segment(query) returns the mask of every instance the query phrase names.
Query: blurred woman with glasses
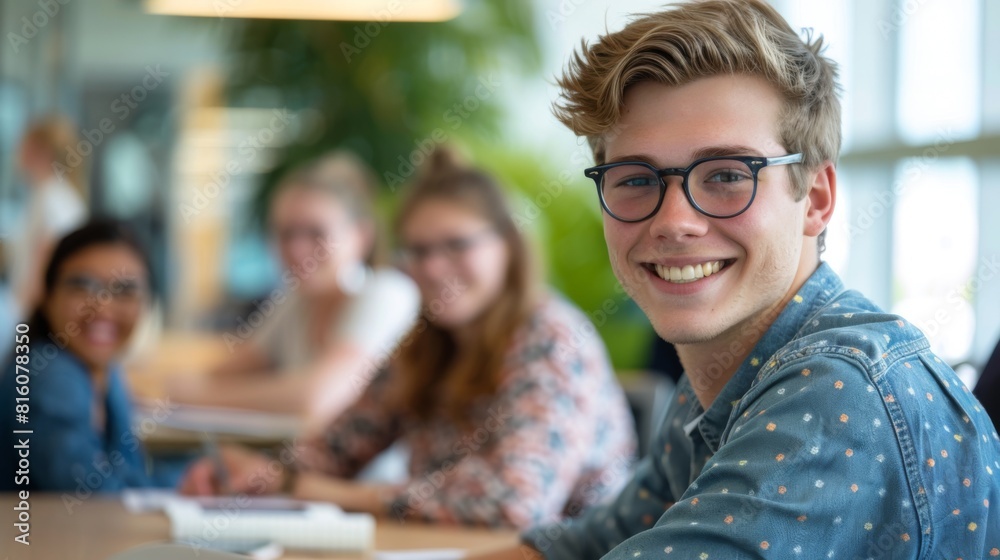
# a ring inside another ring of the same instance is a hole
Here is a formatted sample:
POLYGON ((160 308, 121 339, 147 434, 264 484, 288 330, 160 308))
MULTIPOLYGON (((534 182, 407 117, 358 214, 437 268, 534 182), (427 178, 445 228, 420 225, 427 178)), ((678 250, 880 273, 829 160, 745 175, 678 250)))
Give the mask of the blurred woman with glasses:
MULTIPOLYGON (((621 387, 617 384, 603 344, 585 315, 563 299, 544 290, 534 270, 528 244, 516 227, 500 187, 490 175, 459 163, 445 150, 436 151, 402 204, 396 224, 403 265, 421 289, 423 317, 401 345, 388 370, 376 376, 360 399, 314 440, 279 458, 284 467, 281 476, 261 478, 270 461, 234 447, 223 451, 232 491, 290 492, 298 498, 333 501, 344 508, 402 519, 461 524, 523 527, 578 514, 613 491, 627 475, 635 444, 634 428, 621 387), (407 481, 393 486, 347 482, 374 456, 399 439, 411 449, 407 481)), ((188 472, 182 490, 197 494, 216 492, 211 461, 201 461, 188 472)))
POLYGON ((257 327, 244 321, 236 331, 225 336, 232 356, 211 375, 193 381, 189 375, 170 390, 176 400, 189 403, 302 414, 307 432, 323 426, 350 405, 415 321, 420 300, 415 284, 403 273, 390 267, 378 267, 377 226, 373 204, 375 177, 356 155, 340 150, 293 170, 282 179, 271 199, 268 218, 271 238, 284 268, 279 284, 257 308, 267 313, 264 322, 257 327))
POLYGON ((61 491, 81 501, 94 492, 116 491, 126 487, 175 484, 180 470, 161 470, 148 462, 132 425, 130 398, 120 363, 133 332, 150 304, 150 268, 146 251, 129 228, 118 222, 97 220, 69 234, 56 244, 44 270, 42 299, 25 328, 19 328, 15 346, 0 380, 0 399, 9 408, 0 418, 3 446, 13 454, 0 465, 0 491, 25 490, 61 491))

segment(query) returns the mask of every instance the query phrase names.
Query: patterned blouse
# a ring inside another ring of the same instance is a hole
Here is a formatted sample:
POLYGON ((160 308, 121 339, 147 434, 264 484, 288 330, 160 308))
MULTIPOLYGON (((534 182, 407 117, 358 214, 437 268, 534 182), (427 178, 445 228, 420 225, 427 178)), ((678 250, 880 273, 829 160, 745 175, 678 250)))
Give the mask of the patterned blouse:
POLYGON ((530 321, 516 334, 505 360, 504 378, 497 393, 477 406, 468 428, 463 430, 443 416, 421 421, 385 407, 385 395, 397 373, 390 368, 377 376, 354 405, 332 424, 323 438, 301 448, 300 466, 338 477, 351 477, 396 440, 402 440, 411 451, 408 482, 397 486, 385 502, 385 512, 400 520, 412 516, 424 521, 524 528, 573 516, 620 489, 628 477, 635 446, 635 430, 625 397, 614 376, 603 345, 586 316, 564 300, 549 295, 542 302, 530 321))

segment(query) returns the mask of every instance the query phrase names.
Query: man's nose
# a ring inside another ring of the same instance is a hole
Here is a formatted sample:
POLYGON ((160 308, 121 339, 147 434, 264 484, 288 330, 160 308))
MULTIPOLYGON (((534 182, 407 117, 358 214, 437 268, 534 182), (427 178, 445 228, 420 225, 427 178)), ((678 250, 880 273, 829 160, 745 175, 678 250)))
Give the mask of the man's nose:
POLYGON ((680 241, 686 237, 704 235, 708 226, 708 218, 697 210, 688 199, 683 189, 683 178, 679 176, 669 175, 660 178, 666 183, 666 187, 663 200, 657 212, 651 217, 650 230, 654 236, 667 238, 676 241, 680 241))

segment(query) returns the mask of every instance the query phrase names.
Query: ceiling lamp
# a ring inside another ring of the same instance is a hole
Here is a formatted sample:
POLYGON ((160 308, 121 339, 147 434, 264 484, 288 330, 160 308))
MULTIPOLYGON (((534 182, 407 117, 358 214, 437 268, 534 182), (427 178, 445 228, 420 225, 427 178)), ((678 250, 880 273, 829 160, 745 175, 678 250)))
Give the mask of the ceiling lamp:
POLYGON ((165 15, 204 17, 329 20, 396 22, 400 21, 421 22, 444 21, 456 17, 461 10, 460 0, 262 0, 146 0, 146 9, 149 13, 165 15))

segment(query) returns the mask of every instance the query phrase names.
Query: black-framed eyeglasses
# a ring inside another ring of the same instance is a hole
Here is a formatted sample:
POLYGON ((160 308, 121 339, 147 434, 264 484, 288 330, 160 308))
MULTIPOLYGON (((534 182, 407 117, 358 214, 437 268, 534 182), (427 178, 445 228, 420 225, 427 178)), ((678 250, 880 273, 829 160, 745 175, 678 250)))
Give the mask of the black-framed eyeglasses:
POLYGON ((68 290, 70 294, 76 297, 85 297, 96 300, 112 300, 130 305, 141 301, 147 294, 147 288, 144 283, 136 279, 122 279, 116 278, 106 283, 89 275, 80 274, 70 276, 61 280, 59 284, 68 290))
POLYGON ((759 171, 764 167, 799 163, 803 160, 801 152, 777 157, 743 156, 719 156, 698 159, 686 168, 657 168, 645 162, 629 161, 611 163, 584 169, 585 175, 595 181, 602 207, 611 216, 619 221, 631 223, 644 221, 658 212, 663 202, 667 185, 664 177, 674 175, 682 177, 682 186, 688 202, 699 212, 712 218, 730 218, 740 215, 750 207, 756 195, 759 171))
POLYGON ((496 231, 492 227, 464 237, 449 238, 436 243, 418 244, 412 244, 399 249, 397 255, 402 264, 410 266, 422 263, 438 252, 451 261, 456 261, 463 257, 467 252, 482 242, 496 235, 496 231))

